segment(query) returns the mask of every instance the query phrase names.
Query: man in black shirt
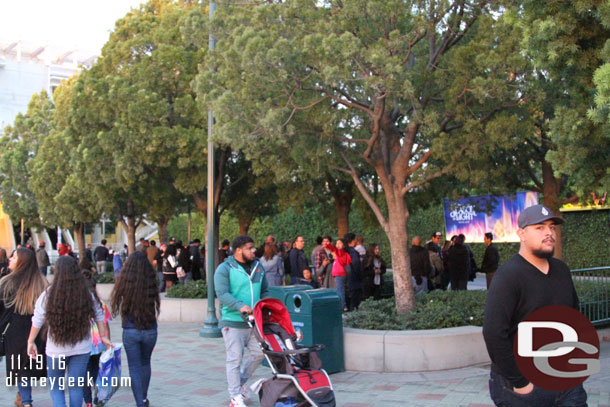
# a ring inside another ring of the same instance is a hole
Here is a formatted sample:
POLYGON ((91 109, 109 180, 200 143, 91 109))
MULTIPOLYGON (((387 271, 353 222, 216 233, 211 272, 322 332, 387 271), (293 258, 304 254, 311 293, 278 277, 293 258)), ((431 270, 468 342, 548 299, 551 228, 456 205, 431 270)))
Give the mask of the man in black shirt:
POLYGON ((499 255, 497 247, 492 243, 493 238, 493 234, 489 232, 485 233, 484 241, 487 247, 485 251, 483 259, 481 265, 481 272, 486 274, 487 289, 489 289, 491 282, 496 271, 498 267, 499 261, 499 255))
POLYGON ((551 392, 536 387, 525 378, 518 369, 513 352, 513 344, 518 324, 534 311, 542 307, 553 305, 563 305, 578 309, 578 300, 569 269, 565 263, 553 257, 556 235, 556 225, 563 223, 562 219, 556 216, 547 208, 541 205, 535 205, 524 210, 518 217, 520 245, 520 252, 500 267, 494 278, 494 282, 487 295, 483 331, 486 346, 492 362, 489 385, 492 399, 497 406, 535 406, 539 407, 554 406, 586 406, 586 393, 581 385, 563 392, 551 392))
POLYGON ((109 250, 105 246, 107 242, 106 239, 103 239, 100 246, 96 247, 96 248, 93 254, 94 255, 94 259, 96 263, 96 270, 98 274, 102 273, 106 271, 106 263, 108 259, 109 255, 109 250))

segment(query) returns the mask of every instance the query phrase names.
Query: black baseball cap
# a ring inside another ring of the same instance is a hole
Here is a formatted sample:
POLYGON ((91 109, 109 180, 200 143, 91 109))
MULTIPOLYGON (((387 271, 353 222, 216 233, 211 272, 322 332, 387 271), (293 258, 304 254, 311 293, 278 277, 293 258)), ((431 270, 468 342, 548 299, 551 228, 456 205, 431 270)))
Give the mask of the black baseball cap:
POLYGON ((171 242, 175 242, 176 241, 175 236, 174 238, 173 236, 169 238, 170 243, 171 242))
POLYGON ((564 220, 562 218, 555 216, 551 210, 546 207, 542 205, 534 205, 527 208, 519 214, 518 219, 518 225, 520 229, 524 228, 531 225, 540 224, 548 220, 553 220, 557 224, 563 224, 564 220))

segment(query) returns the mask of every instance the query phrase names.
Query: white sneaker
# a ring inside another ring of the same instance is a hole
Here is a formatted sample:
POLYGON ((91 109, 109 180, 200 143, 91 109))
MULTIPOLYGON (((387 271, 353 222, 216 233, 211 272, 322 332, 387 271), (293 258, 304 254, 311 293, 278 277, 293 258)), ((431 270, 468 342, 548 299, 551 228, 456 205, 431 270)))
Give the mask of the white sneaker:
POLYGON ((245 385, 241 386, 241 397, 245 400, 243 401, 250 400, 250 393, 248 390, 248 386, 245 385))
POLYGON ((241 394, 231 398, 230 407, 247 407, 247 405, 245 404, 243 396, 241 394))

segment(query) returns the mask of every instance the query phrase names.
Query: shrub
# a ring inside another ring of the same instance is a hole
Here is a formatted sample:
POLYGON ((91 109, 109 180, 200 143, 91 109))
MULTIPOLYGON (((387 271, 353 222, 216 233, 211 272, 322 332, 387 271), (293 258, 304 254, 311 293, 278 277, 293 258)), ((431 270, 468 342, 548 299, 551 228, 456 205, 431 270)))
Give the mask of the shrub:
POLYGON ((97 284, 113 284, 115 283, 114 276, 113 272, 104 272, 104 273, 97 274, 99 273, 94 273, 93 276, 97 284))
POLYGON ((174 285, 167 290, 167 298, 180 298, 199 299, 203 299, 207 298, 207 286, 204 280, 192 280, 184 284, 178 284, 174 285))
POLYGON ((416 299, 416 308, 409 316, 397 315, 393 298, 376 301, 369 299, 361 304, 359 310, 347 314, 344 320, 344 326, 352 328, 386 330, 401 330, 410 329, 414 330, 429 329, 436 329, 469 325, 482 326, 485 301, 487 292, 483 290, 463 291, 445 291, 437 290, 430 293, 419 295, 416 299))

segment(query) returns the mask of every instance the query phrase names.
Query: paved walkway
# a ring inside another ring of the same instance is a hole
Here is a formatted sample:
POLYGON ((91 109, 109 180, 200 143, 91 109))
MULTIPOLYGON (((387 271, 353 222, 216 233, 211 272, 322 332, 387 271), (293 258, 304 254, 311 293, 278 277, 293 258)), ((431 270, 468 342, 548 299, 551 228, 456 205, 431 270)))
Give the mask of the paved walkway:
MULTIPOLYGON (((153 354, 153 376, 149 393, 152 407, 211 406, 228 406, 224 362, 224 348, 222 339, 199 338, 200 325, 191 323, 160 323, 158 342, 153 354)), ((487 385, 489 366, 480 366, 446 371, 405 374, 389 374, 345 372, 330 376, 336 391, 337 407, 362 407, 385 406, 392 407, 415 406, 467 406, 471 407, 494 406, 489 397, 487 385)), ((589 395, 589 407, 610 407, 610 342, 603 342, 602 347, 602 372, 588 379, 585 385, 589 395)), ((4 367, 0 373, 0 407, 11 407, 16 390, 6 388, 4 367)), ((110 407, 135 406, 130 388, 121 388, 109 403, 110 407)), ((36 388, 34 392, 34 406, 39 407, 52 407, 47 388, 36 388)), ((112 321, 111 331, 115 340, 120 339, 121 329, 119 323, 112 321)), ((263 366, 256 370, 256 377, 269 377, 271 371, 263 366)), ((123 374, 129 374, 126 360, 123 354, 123 374)), ((254 397, 249 406, 260 406, 254 397)))

